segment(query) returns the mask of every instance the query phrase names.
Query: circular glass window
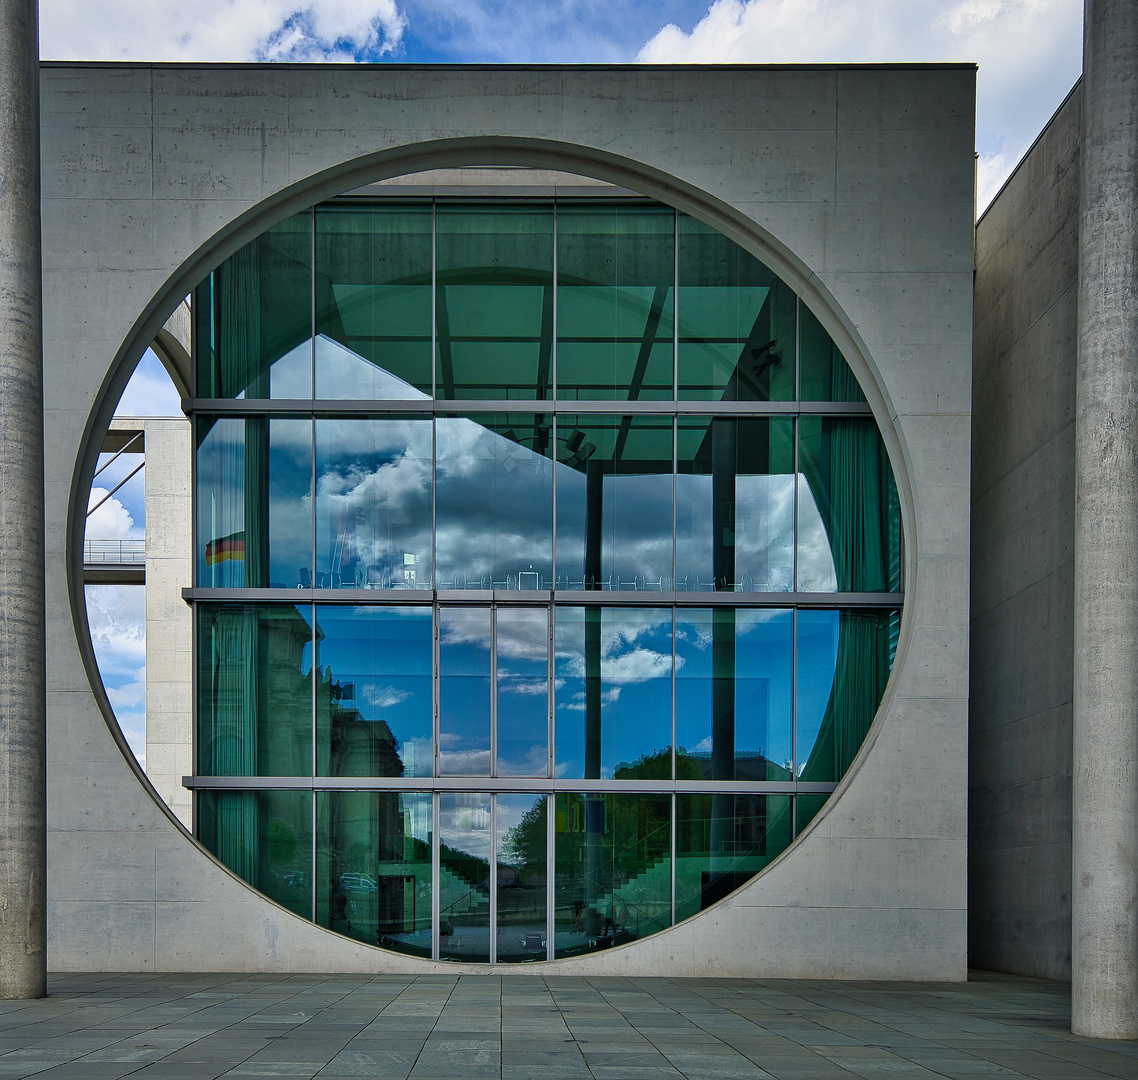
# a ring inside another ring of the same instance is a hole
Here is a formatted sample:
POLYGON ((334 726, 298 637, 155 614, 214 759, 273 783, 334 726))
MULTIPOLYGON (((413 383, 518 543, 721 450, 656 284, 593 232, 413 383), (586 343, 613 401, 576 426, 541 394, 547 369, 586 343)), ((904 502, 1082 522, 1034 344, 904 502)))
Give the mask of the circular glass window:
POLYGON ((227 259, 193 293, 193 364, 195 764, 192 780, 197 836, 231 870, 289 910, 357 940, 421 957, 492 964, 578 955, 641 939, 708 908, 765 867, 803 830, 848 768, 877 710, 892 663, 901 607, 901 531, 896 486, 878 429, 850 367, 812 312, 769 268, 718 232, 674 209, 642 199, 409 200, 345 197, 283 221, 227 259))

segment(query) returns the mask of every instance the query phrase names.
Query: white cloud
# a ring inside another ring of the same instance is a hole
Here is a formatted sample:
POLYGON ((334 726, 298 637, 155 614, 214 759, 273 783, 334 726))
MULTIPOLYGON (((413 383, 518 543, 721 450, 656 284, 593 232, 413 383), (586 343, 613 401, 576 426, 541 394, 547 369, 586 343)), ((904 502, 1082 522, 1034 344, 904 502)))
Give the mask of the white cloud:
POLYGON ((138 536, 133 517, 130 513, 116 497, 106 498, 109 489, 96 486, 91 489, 88 506, 91 507, 101 503, 87 517, 85 533, 89 539, 124 539, 138 536))
POLYGON ((314 0, 302 7, 294 0, 202 0, 198 3, 163 5, 143 0, 111 0, 95 5, 77 0, 56 0, 41 7, 41 56, 53 59, 172 61, 210 61, 286 60, 291 61, 377 59, 399 47, 407 23, 394 0, 314 0))
POLYGON ((660 29, 640 50, 639 61, 657 63, 978 62, 978 148, 981 156, 978 206, 983 209, 1072 86, 1080 73, 1082 0, 927 0, 917 5, 910 0, 715 0, 704 17, 687 32, 672 23, 660 29))
POLYGON ((408 700, 412 695, 408 692, 389 685, 369 685, 362 690, 363 700, 368 704, 381 709, 391 708, 408 700))
POLYGON ((140 764, 145 768, 145 589, 138 586, 99 585, 85 587, 88 619, 98 668, 119 725, 140 764))

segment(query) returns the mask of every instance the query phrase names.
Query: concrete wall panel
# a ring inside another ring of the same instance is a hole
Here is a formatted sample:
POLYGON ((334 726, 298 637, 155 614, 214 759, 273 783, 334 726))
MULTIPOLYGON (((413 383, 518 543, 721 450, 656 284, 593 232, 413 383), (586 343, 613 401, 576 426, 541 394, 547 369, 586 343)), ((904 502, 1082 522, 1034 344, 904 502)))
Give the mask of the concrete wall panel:
POLYGON ((1051 978, 1070 978, 1071 858, 1071 736, 1073 603, 1075 366, 1081 95, 1074 91, 977 226, 973 490, 969 862, 970 963, 983 968, 1051 978))
MULTIPOLYGON (((58 434, 48 440, 50 580, 66 581, 66 500, 75 467, 89 410, 120 349, 161 289, 164 309, 150 311, 152 336, 192 282, 175 280, 189 259, 202 271, 224 254, 239 218, 326 170, 338 170, 346 187, 356 158, 431 140, 494 137, 478 160, 489 165, 527 140, 546 140, 551 152, 527 163, 565 169, 556 147, 572 144, 579 171, 666 195, 760 249, 794 282, 850 354, 896 458, 904 496, 908 553, 907 605, 893 682, 859 761, 809 831, 766 872, 723 903, 663 934, 633 945, 542 967, 545 974, 648 974, 961 979, 965 973, 965 788, 969 517, 974 71, 969 68, 449 68, 51 64, 43 68, 47 409, 58 434), (902 877, 890 898, 880 883, 902 877), (628 163, 621 173, 606 154, 628 163)), ((257 895, 205 855, 155 802, 114 741, 82 676, 82 662, 61 586, 52 593, 50 827, 74 862, 51 900, 51 964, 58 969, 431 971, 432 965, 372 949, 316 928, 257 895), (153 880, 132 864, 129 885, 116 886, 116 851, 153 849, 153 880), (89 900, 70 897, 80 880, 98 881, 89 900)), ((333 192, 331 186, 263 211, 262 224, 333 192)), ((130 342, 129 360, 147 344, 141 330, 130 342)))

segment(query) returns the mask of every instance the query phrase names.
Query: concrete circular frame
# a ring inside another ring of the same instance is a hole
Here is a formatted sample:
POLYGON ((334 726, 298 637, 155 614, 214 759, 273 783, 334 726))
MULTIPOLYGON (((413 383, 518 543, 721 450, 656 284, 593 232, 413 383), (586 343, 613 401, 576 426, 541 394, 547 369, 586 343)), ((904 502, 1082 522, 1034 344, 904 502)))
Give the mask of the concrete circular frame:
MULTIPOLYGON (((896 412, 864 342, 827 287, 799 257, 766 230, 723 201, 654 167, 595 148, 535 138, 487 136, 436 140, 399 146, 347 161, 291 184, 241 213, 184 261, 143 309, 109 365, 85 425, 69 491, 67 518, 67 565, 68 591, 77 643, 92 691, 111 734, 142 787, 187 840, 231 877, 269 903, 276 904, 231 871, 194 837, 156 791, 125 739, 102 681, 89 628, 83 581, 83 544, 87 502, 104 434, 136 365, 175 309, 201 280, 227 257, 280 221, 340 194, 371 183, 446 168, 501 166, 546 169, 589 177, 629 189, 673 207, 713 227, 773 269, 803 299, 845 356, 865 395, 886 447, 897 485, 903 536, 902 582, 906 596, 913 596, 917 583, 916 521, 908 449, 893 422, 896 412)), ((913 631, 904 606, 894 663, 875 718, 850 767, 815 818, 770 864, 739 888, 744 889, 788 858, 839 800, 875 744, 883 717, 894 695, 895 672, 904 665, 913 631)), ((688 922, 707 914, 734 896, 737 889, 708 909, 682 921, 688 922)), ((618 948, 635 948, 636 941, 618 948)))

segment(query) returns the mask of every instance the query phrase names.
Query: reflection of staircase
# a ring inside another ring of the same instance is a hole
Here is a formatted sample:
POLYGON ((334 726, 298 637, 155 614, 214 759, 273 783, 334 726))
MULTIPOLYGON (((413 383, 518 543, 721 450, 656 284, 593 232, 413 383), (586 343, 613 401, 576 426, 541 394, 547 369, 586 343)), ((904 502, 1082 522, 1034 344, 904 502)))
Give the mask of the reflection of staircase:
POLYGON ((464 876, 459 876, 446 867, 440 865, 439 891, 440 911, 444 917, 466 914, 477 909, 488 909, 489 901, 488 895, 479 888, 477 883, 472 883, 464 876))

